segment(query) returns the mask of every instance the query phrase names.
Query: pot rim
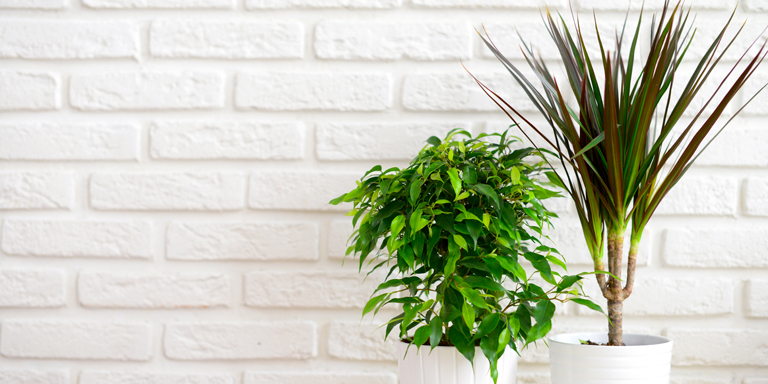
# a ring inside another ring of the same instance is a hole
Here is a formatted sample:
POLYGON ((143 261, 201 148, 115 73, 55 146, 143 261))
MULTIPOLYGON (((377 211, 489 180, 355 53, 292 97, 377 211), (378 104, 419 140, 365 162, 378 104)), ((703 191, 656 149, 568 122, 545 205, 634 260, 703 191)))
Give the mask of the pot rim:
MULTIPOLYGON (((577 346, 581 348, 602 348, 607 346, 597 345, 591 345, 579 344, 562 340, 561 337, 577 335, 583 335, 579 338, 584 338, 583 336, 596 335, 602 336, 607 334, 603 332, 570 332, 566 333, 560 333, 546 337, 549 342, 556 344, 572 346, 577 346)), ((648 338, 653 340, 653 344, 631 345, 626 345, 621 347, 621 349, 628 349, 656 347, 673 343, 672 339, 664 336, 648 334, 630 333, 625 333, 624 336, 628 336, 648 338)))

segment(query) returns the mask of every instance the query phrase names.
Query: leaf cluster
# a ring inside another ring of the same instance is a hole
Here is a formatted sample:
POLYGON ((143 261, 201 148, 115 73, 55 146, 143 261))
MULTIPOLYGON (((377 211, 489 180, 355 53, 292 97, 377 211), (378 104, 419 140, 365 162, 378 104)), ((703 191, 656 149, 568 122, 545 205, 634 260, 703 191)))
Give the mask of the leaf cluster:
POLYGON ((559 195, 538 181, 547 169, 539 151, 532 148, 514 149, 518 140, 507 137, 507 133, 473 136, 457 128, 443 140, 433 136, 408 167, 383 170, 379 165, 366 172, 355 189, 331 201, 332 205, 353 202, 353 208, 349 213, 355 227, 347 253, 359 256, 360 270, 367 266, 370 274, 380 269, 389 271, 364 308, 363 316, 389 305, 402 306, 402 311, 386 323, 387 336, 397 327, 400 338, 418 346, 428 343, 433 348, 442 345, 453 345, 472 363, 477 345, 491 363, 492 378, 497 379, 496 363, 507 347, 514 349, 543 338, 550 329, 555 307, 554 300, 570 300, 595 308, 600 308, 587 300, 574 297, 583 275, 561 275, 552 266, 566 267, 557 250, 543 244, 542 228, 551 225, 550 218, 557 217, 544 206, 543 201, 559 195), (536 270, 529 274, 521 263, 524 259, 536 270), (546 288, 532 280, 536 275, 547 284, 546 288))
MULTIPOLYGON (((650 24, 650 48, 646 57, 639 57, 638 44, 642 34, 643 16, 642 10, 635 30, 625 42, 626 17, 623 27, 616 32, 613 52, 601 36, 595 19, 599 56, 591 57, 577 16, 570 26, 560 15, 554 16, 547 10, 544 23, 561 57, 567 78, 559 84, 542 57, 535 55, 532 46, 522 48, 526 61, 537 77, 530 80, 496 47, 487 34, 480 37, 524 90, 552 128, 551 136, 524 117, 511 105, 478 80, 480 86, 515 123, 520 119, 550 144, 562 167, 561 172, 549 174, 551 180, 561 186, 575 202, 585 237, 597 269, 601 269, 606 229, 609 236, 609 265, 611 274, 621 276, 621 241, 612 249, 611 239, 622 239, 631 221, 631 241, 635 249, 649 220, 661 202, 689 169, 700 154, 733 118, 732 116, 718 131, 714 125, 726 112, 726 108, 765 58, 764 43, 752 59, 744 60, 746 51, 710 95, 704 95, 706 102, 699 108, 691 104, 711 80, 711 75, 742 30, 743 24, 731 40, 724 38, 735 14, 726 22, 690 74, 679 74, 680 66, 696 34, 690 9, 686 10, 682 1, 672 4, 666 0, 660 16, 654 15, 650 24), (692 108, 695 116, 687 123, 681 119, 692 108), (569 92, 577 102, 573 109, 566 101, 569 92), (621 54, 629 43, 628 59, 621 54), (672 89, 676 86, 682 90, 674 97, 672 89)), ((631 264, 627 284, 623 291, 607 292, 604 282, 600 281, 604 296, 621 301, 631 293, 634 271, 631 264)))

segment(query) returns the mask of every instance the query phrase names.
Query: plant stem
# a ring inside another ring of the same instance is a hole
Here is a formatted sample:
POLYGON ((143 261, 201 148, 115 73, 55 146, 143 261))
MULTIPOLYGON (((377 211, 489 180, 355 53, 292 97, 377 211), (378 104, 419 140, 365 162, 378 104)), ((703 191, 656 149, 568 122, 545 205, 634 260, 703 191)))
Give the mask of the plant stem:
POLYGON ((608 300, 608 310, 610 322, 609 325, 609 341, 608 345, 613 346, 623 346, 623 301, 608 300))
POLYGON ((608 290, 609 295, 604 295, 608 301, 609 323, 609 345, 614 346, 619 346, 623 345, 623 330, 622 326, 623 322, 623 309, 624 292, 621 285, 621 274, 624 236, 625 228, 613 228, 609 231, 608 238, 608 256, 610 272, 615 276, 609 276, 608 286, 608 290))
POLYGON ((627 298, 631 295, 635 278, 636 268, 636 262, 639 245, 640 237, 633 234, 631 238, 631 244, 628 256, 627 277, 625 286, 623 290, 623 299, 627 298))

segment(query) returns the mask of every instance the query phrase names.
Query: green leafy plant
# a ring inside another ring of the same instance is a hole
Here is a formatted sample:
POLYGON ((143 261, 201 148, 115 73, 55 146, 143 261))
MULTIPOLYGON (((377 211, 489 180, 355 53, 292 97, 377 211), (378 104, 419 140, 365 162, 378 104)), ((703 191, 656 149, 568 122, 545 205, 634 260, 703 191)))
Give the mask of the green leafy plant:
POLYGON ((542 201, 559 195, 540 184, 537 179, 546 169, 539 152, 532 148, 514 149, 512 144, 520 140, 509 139, 505 134, 479 135, 476 139, 464 130, 454 130, 443 140, 433 136, 406 169, 374 167, 363 176, 355 189, 335 199, 331 203, 353 202, 353 208, 349 213, 355 227, 347 253, 358 255, 361 271, 366 264, 369 268, 368 275, 381 268, 389 271, 364 308, 363 316, 389 305, 402 306, 402 312, 386 323, 386 336, 397 326, 400 338, 418 346, 428 342, 432 349, 440 345, 455 346, 471 363, 478 345, 490 362, 492 378, 497 379, 497 362, 508 346, 514 350, 542 338, 550 329, 556 301, 571 301, 596 309, 600 306, 576 296, 583 275, 565 275, 553 270, 552 266, 566 267, 556 250, 542 244, 542 228, 556 215, 545 208, 542 201), (527 260, 536 271, 529 274, 521 264, 521 259, 527 260), (548 284, 546 288, 532 282, 535 274, 548 284), (489 142, 491 138, 499 138, 499 143, 489 142))
POLYGON ((713 129, 739 91, 766 57, 764 43, 754 57, 739 67, 754 41, 713 93, 700 108, 688 108, 709 80, 710 76, 743 28, 730 40, 723 38, 735 11, 688 77, 678 74, 682 60, 695 36, 689 9, 685 12, 682 1, 672 8, 667 0, 659 18, 654 15, 651 25, 649 52, 638 68, 637 44, 641 37, 642 11, 625 60, 621 53, 626 44, 623 40, 626 18, 621 31, 617 31, 614 53, 606 50, 596 25, 600 56, 592 63, 579 23, 574 16, 574 33, 562 17, 555 18, 547 9, 545 24, 560 53, 567 76, 568 89, 563 90, 543 59, 534 55, 532 47, 524 44, 523 55, 542 86, 541 90, 498 50, 487 33, 481 38, 519 84, 552 128, 553 134, 550 138, 496 93, 475 78, 480 86, 515 123, 520 120, 548 142, 556 153, 562 171, 546 173, 550 180, 564 189, 574 202, 596 271, 604 271, 604 248, 607 244, 608 266, 608 282, 605 274, 596 274, 599 286, 609 305, 609 345, 622 345, 622 305, 633 291, 638 247, 644 230, 655 210, 700 154, 733 118, 729 119, 720 129, 713 129), (624 237, 628 226, 631 230, 626 281, 623 287, 621 279, 624 237), (574 95, 578 105, 572 109, 563 95, 567 90, 574 95), (696 113, 690 122, 681 123, 684 112, 691 109, 696 113), (671 90, 675 84, 684 85, 678 97, 671 90), (711 103, 722 88, 719 102, 711 103), (675 130, 679 122, 683 129, 675 130))

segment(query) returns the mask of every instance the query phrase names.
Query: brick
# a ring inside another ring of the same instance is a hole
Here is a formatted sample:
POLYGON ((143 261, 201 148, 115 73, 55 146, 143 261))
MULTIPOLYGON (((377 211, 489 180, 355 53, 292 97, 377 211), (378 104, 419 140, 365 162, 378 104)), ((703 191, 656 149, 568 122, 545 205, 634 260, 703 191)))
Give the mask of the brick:
POLYGON ((83 371, 80 373, 79 384, 102 384, 106 383, 113 384, 234 384, 232 376, 228 374, 208 373, 164 373, 130 372, 98 371, 83 371))
POLYGON ((180 19, 161 19, 152 22, 150 29, 150 51, 153 56, 171 58, 208 58, 247 59, 302 58, 304 49, 304 36, 303 25, 297 22, 207 21, 180 19))
POLYGON ((518 372, 516 379, 516 384, 550 384, 551 382, 549 374, 545 373, 524 373, 518 372))
POLYGON ((51 10, 60 9, 64 8, 66 4, 66 0, 0 0, 0 8, 25 9, 40 9, 51 10))
POLYGON ((744 191, 744 209, 746 214, 750 216, 768 216, 768 178, 761 178, 751 177, 746 180, 744 191))
POLYGON ((416 60, 445 60, 468 59, 472 54, 471 28, 467 22, 389 22, 323 21, 315 28, 315 51, 318 57, 323 59, 368 60, 396 60, 406 58, 416 60))
POLYGON ((43 72, 17 71, 0 71, 0 110, 51 110, 60 108, 59 83, 59 77, 49 73, 43 72))
POLYGON ((64 273, 59 270, 6 269, 0 271, 0 307, 61 307, 65 305, 65 280, 64 273))
POLYGON ((175 360, 199 360, 282 359, 307 359, 316 356, 317 331, 315 322, 301 321, 282 321, 270 323, 266 322, 218 323, 168 323, 166 327, 163 344, 166 357, 175 360))
MULTIPOLYGON (((733 313, 734 282, 730 279, 718 278, 659 278, 643 276, 640 272, 632 294, 631 298, 625 302, 623 309, 625 315, 634 316, 687 316, 720 315, 733 313)), ((596 284, 590 284, 590 297, 597 298, 602 297, 596 284)), ((579 307, 579 313, 599 315, 598 313, 583 307, 579 307)), ((601 306, 605 307, 604 302, 600 300, 601 306)), ((590 282, 595 279, 591 277, 590 282)))
POLYGON ((349 209, 348 203, 335 206, 327 203, 331 200, 349 191, 356 187, 355 181, 363 174, 314 171, 265 171, 251 173, 249 193, 249 204, 251 208, 260 209, 316 210, 324 211, 328 210, 339 211, 345 211, 349 209), (312 193, 305 193, 305 191, 312 191, 312 193))
POLYGON ((84 5, 91 8, 132 9, 130 8, 139 9, 224 9, 233 7, 233 0, 82 0, 84 5))
POLYGON ((67 257, 141 258, 146 259, 151 257, 151 235, 152 227, 150 223, 145 221, 77 221, 73 220, 61 221, 6 219, 2 231, 2 249, 6 254, 24 256, 67 257))
POLYGON ((279 308, 363 308, 372 293, 381 282, 374 275, 366 279, 365 273, 341 271, 292 271, 253 271, 245 274, 245 304, 254 307, 279 308))
POLYGON ((768 267, 768 261, 763 255, 764 250, 768 247, 768 228, 755 227, 747 228, 697 228, 682 228, 666 229, 663 234, 662 254, 666 265, 678 267, 719 268, 735 268, 768 267))
POLYGON ((304 158, 305 129, 302 123, 296 122, 271 123, 261 122, 184 121, 155 121, 150 128, 150 153, 153 158, 162 159, 241 159, 264 160, 295 160, 304 158))
MULTIPOLYGON (((482 112, 499 111, 499 107, 488 97, 468 73, 422 73, 406 75, 403 86, 403 105, 407 110, 422 111, 478 111, 482 112)), ((482 75, 477 73, 478 79, 520 111, 534 111, 535 107, 523 91, 509 74, 498 73, 489 75, 482 75)))
POLYGON ((319 229, 315 223, 265 223, 245 222, 241 223, 201 222, 176 222, 169 225, 167 236, 167 258, 175 260, 318 260, 319 229))
POLYGON ((342 373, 316 372, 288 373, 280 372, 245 372, 244 379, 244 384, 291 384, 295 383, 310 384, 357 384, 361 383, 370 384, 398 384, 397 376, 393 373, 366 373, 346 372, 342 373))
POLYGON ((0 42, 0 57, 7 58, 40 59, 84 59, 107 58, 138 58, 139 52, 139 28, 137 24, 113 20, 109 21, 59 20, 2 20, 0 24, 0 34, 3 38, 0 42))
POLYGON ((70 172, 0 172, 0 205, 0 209, 68 209, 72 208, 74 193, 74 175, 70 172))
POLYGON ((268 9, 313 8, 317 9, 324 8, 348 8, 379 9, 386 9, 398 7, 402 5, 402 0, 245 0, 245 5, 246 9, 268 9))
POLYGON ((412 0, 412 4, 416 6, 434 8, 501 8, 524 9, 538 9, 544 6, 549 6, 550 8, 563 7, 567 6, 566 0, 557 0, 547 1, 543 0, 521 1, 495 0, 412 0))
POLYGON ((90 185, 91 207, 101 210, 209 210, 214 211, 235 210, 243 208, 245 183, 242 175, 235 173, 194 173, 177 172, 173 173, 98 173, 91 176, 90 185))
POLYGON ((746 294, 747 300, 747 315, 751 317, 768 317, 768 279, 752 279, 747 282, 746 294))
POLYGON ((762 121, 755 119, 735 119, 703 153, 696 161, 695 165, 714 166, 745 167, 768 167, 768 153, 762 149, 768 147, 768 135, 762 127, 762 121))
POLYGON ((231 290, 229 277, 221 273, 205 272, 190 272, 166 274, 156 273, 122 273, 100 272, 80 272, 77 284, 79 302, 85 307, 94 308, 167 308, 171 309, 188 308, 202 308, 222 306, 227 307, 230 302, 231 290))
POLYGON ((698 376, 693 376, 677 377, 673 376, 670 380, 670 384, 732 384, 733 380, 730 378, 717 378, 698 376))
MULTIPOLYGON (((697 27, 697 32, 685 56, 684 60, 698 62, 709 49, 728 21, 728 17, 724 13, 720 13, 715 17, 697 17, 693 27, 697 27), (712 26, 710 29, 703 26, 712 26)), ((734 62, 740 59, 757 37, 761 35, 764 27, 758 23, 752 22, 747 22, 739 34, 723 57, 723 62, 734 62)), ((723 42, 730 42, 742 26, 731 24, 723 37, 723 42)), ((729 0, 702 1, 702 4, 712 3, 721 3, 722 7, 732 11, 736 3, 729 0)), ((746 61, 750 60, 754 55, 754 49, 753 52, 744 57, 746 61)), ((718 49, 715 57, 719 56, 723 50, 723 44, 718 49)), ((733 64, 727 64, 723 63, 723 68, 732 67, 733 64)), ((699 2, 693 3, 695 8, 699 2)), ((686 83, 690 75, 686 75, 686 83)), ((735 72, 731 77, 738 76, 735 72)), ((759 70, 755 75, 757 76, 760 72, 759 70)), ((747 82, 748 85, 752 80, 747 82)), ((706 88, 701 91, 704 92, 706 88)))
POLYGON ((7 384, 70 384, 69 376, 67 371, 56 371, 9 369, 0 370, 0 382, 7 384))
POLYGON ((444 137, 452 128, 467 128, 471 125, 465 122, 456 124, 450 123, 432 123, 420 124, 398 123, 321 123, 316 126, 316 145, 317 157, 322 160, 409 160, 415 157, 426 144, 426 140, 432 136, 444 137))
MULTIPOLYGON (((538 55, 547 60, 559 60, 561 56, 545 25, 541 20, 537 19, 526 18, 520 17, 502 22, 493 22, 484 24, 485 30, 493 41, 494 44, 504 56, 510 59, 524 60, 524 56, 520 48, 524 49, 523 42, 531 48, 538 55), (522 35, 523 39, 521 40, 518 32, 522 35)), ((488 58, 495 58, 496 56, 481 40, 478 44, 481 46, 482 56, 488 58)))
POLYGON ((675 353, 673 355, 672 364, 678 366, 768 366, 768 331, 757 329, 680 329, 674 328, 667 331, 666 335, 674 340, 675 353))
POLYGON ((708 177, 684 176, 662 201, 655 213, 659 215, 724 215, 731 216, 735 214, 736 210, 738 190, 737 182, 734 178, 720 177, 708 177))
POLYGON ((139 323, 74 321, 64 320, 13 319, 2 321, 2 338, 0 342, 0 352, 4 357, 13 358, 81 359, 96 360, 147 361, 151 358, 151 348, 152 332, 149 324, 139 323))
POLYGON ((744 3, 745 8, 749 11, 758 12, 764 12, 768 11, 768 0, 745 0, 744 3))
MULTIPOLYGON (((343 220, 335 220, 329 223, 328 238, 328 246, 327 253, 329 257, 337 259, 344 258, 348 246, 352 245, 352 243, 348 243, 351 234, 353 233, 354 229, 352 225, 351 219, 348 218, 343 220)), ((354 257, 351 253, 348 257, 354 257)))
POLYGON ((140 126, 135 124, 86 123, 5 123, 0 125, 0 135, 4 138, 0 144, 0 159, 11 160, 138 160, 140 126))
MULTIPOLYGON (((548 235, 554 244, 554 247, 565 257, 567 265, 568 264, 593 266, 593 262, 586 243, 580 222, 574 219, 556 219, 553 223, 553 228, 548 235)), ((641 239, 638 252, 637 263, 638 266, 647 266, 650 258, 650 251, 652 248, 650 231, 646 230, 645 234, 641 239)), ((630 245, 630 231, 626 232, 624 240, 624 261, 626 265, 626 254, 628 253, 630 245)), ((605 266, 607 269, 607 255, 604 259, 605 266)))
POLYGON ((663 9, 664 0, 651 0, 647 1, 643 4, 629 0, 577 0, 576 5, 580 10, 592 12, 593 10, 598 11, 625 11, 629 9, 636 11, 643 9, 651 11, 663 9))
MULTIPOLYGON (((548 31, 544 22, 537 18, 533 19, 523 16, 501 22, 484 23, 484 27, 493 42, 503 55, 510 59, 524 60, 523 49, 530 58, 526 45, 532 50, 537 58, 540 56, 546 60, 561 60, 561 55, 548 31)), ((598 20, 598 27, 605 49, 615 51, 615 35, 625 29, 625 42, 621 48, 625 58, 629 56, 632 38, 637 26, 632 20, 628 20, 625 27, 623 17, 619 20, 605 19, 598 20)), ((595 22, 590 18, 581 20, 583 34, 588 53, 593 57, 600 57, 600 47, 595 29, 595 22)), ((482 53, 484 57, 495 59, 495 55, 484 43, 480 42, 482 53)), ((647 26, 641 29, 641 37, 651 28, 647 26)), ((560 85, 569 89, 568 83, 560 85)))
POLYGON ((109 72, 110 73, 75 74, 70 77, 70 102, 77 110, 92 111, 140 110, 172 109, 177 110, 202 109, 215 109, 224 107, 224 77, 221 73, 209 72, 109 72))
POLYGON ((388 74, 374 73, 309 73, 305 72, 289 73, 265 73, 239 73, 236 78, 235 91, 235 105, 241 109, 257 109, 283 111, 304 110, 366 111, 382 111, 391 108, 392 79, 388 74))
POLYGON ((392 333, 386 342, 384 339, 384 328, 380 328, 380 324, 362 324, 356 322, 331 322, 329 327, 328 342, 328 352, 330 356, 340 359, 353 360, 396 361, 398 357, 396 348, 397 338, 396 330, 392 333))

